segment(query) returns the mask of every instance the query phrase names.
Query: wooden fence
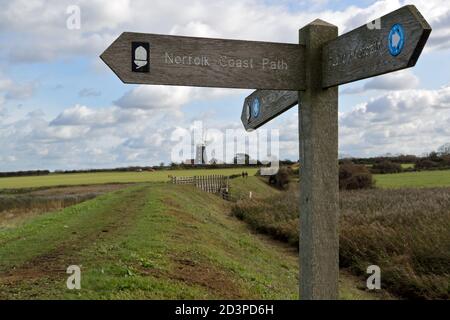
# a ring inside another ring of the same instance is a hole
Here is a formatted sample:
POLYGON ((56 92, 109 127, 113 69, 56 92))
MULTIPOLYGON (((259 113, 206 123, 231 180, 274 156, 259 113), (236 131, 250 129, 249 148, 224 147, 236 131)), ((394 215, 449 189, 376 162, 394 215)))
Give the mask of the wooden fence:
POLYGON ((218 193, 224 199, 228 200, 229 192, 229 178, 225 176, 221 175, 209 175, 205 176, 181 177, 172 177, 172 183, 177 184, 188 184, 193 185, 203 191, 210 193, 218 193))

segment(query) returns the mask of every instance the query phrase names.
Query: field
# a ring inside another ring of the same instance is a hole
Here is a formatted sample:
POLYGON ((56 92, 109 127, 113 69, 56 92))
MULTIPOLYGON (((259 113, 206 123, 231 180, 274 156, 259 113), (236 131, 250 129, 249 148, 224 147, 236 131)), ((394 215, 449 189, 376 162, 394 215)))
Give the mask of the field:
MULTIPOLYGON (((225 175, 239 174, 243 171, 247 171, 251 175, 255 175, 257 168, 228 168, 226 169, 215 169, 169 170, 165 170, 150 172, 116 172, 94 173, 68 174, 52 174, 45 176, 15 177, 7 178, 0 178, 0 189, 30 188, 60 186, 102 184, 125 183, 160 182, 170 181, 169 175, 176 176, 188 176, 212 174, 225 175)), ((411 172, 395 174, 382 174, 374 175, 377 187, 383 188, 424 187, 437 187, 450 186, 450 170, 442 171, 431 171, 411 172)))
POLYGON ((376 186, 382 188, 420 188, 441 187, 450 186, 450 170, 436 170, 434 171, 429 171, 411 172, 391 174, 378 174, 374 176, 376 182, 376 186))
MULTIPOLYGON (((167 184, 168 175, 234 174, 246 171, 253 176, 254 170, 238 168, 222 170, 196 170, 151 172, 74 174, 19 178, 2 178, 0 194, 0 299, 269 299, 298 299, 298 194, 296 186, 288 191, 275 190, 259 177, 231 179, 231 195, 234 202, 225 201, 216 195, 206 193, 189 186, 167 184), (82 291, 69 291, 65 286, 67 265, 82 265, 82 291), (6 186, 4 181, 14 182, 6 186)), ((413 173, 414 179, 401 179, 411 174, 376 175, 378 189, 341 192, 340 253, 341 270, 340 293, 342 299, 388 299, 392 298, 449 299, 450 267, 450 171, 426 171, 413 173), (365 267, 377 263, 382 269, 382 290, 374 293, 365 290, 365 267), (405 184, 422 187, 447 186, 436 188, 403 188, 405 184)))
POLYGON ((414 168, 415 164, 413 163, 402 163, 401 165, 402 169, 410 169, 414 168))
POLYGON ((44 176, 36 176, 0 178, 0 189, 13 188, 30 188, 56 186, 79 185, 123 183, 161 182, 170 181, 169 175, 176 176, 214 175, 226 175, 239 174, 243 171, 247 171, 249 175, 255 175, 257 168, 226 168, 224 169, 203 169, 181 170, 159 170, 151 172, 113 172, 91 173, 67 174, 52 174, 44 176))

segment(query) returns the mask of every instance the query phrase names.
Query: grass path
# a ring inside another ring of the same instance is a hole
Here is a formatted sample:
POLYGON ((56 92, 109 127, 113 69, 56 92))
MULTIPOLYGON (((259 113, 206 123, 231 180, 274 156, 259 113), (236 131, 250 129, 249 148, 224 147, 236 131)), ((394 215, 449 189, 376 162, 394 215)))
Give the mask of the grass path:
POLYGON ((157 185, 133 186, 66 209, 37 217, 20 227, 0 231, 0 299, 23 298, 119 298, 147 299, 164 298, 279 298, 291 299, 297 297, 297 282, 296 259, 285 259, 281 253, 249 232, 243 224, 224 214, 227 204, 217 197, 193 189, 187 186, 157 185), (70 291, 65 288, 66 269, 71 264, 82 265, 82 291, 70 291))

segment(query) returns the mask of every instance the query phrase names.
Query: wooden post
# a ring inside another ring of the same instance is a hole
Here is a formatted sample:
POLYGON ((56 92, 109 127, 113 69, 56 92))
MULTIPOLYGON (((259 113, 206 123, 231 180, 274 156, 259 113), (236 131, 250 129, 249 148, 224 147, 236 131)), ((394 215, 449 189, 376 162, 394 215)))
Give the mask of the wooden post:
POLYGON ((338 122, 338 87, 322 89, 322 49, 324 44, 338 36, 338 28, 321 20, 316 20, 299 30, 300 44, 305 45, 305 53, 306 91, 299 91, 299 142, 300 164, 300 292, 300 299, 338 299, 339 254, 338 233, 338 122))

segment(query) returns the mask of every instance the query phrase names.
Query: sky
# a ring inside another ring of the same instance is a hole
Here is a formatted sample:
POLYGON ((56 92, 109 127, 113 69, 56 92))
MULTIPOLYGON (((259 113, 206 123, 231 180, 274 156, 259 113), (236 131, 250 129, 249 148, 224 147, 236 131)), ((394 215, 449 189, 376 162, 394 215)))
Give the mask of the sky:
MULTIPOLYGON (((339 155, 363 157, 391 154, 425 154, 450 141, 450 4, 436 0, 380 0, 346 1, 328 0, 313 1, 267 0, 190 1, 100 0, 53 0, 0 0, 0 150, 0 171, 47 169, 51 170, 105 168, 140 165, 157 165, 161 162, 170 163, 172 150, 180 137, 186 134, 201 121, 203 128, 216 132, 232 129, 244 134, 240 118, 244 100, 253 90, 157 86, 123 84, 98 57, 123 31, 293 43, 298 43, 298 29, 318 18, 339 26, 340 35, 407 4, 414 4, 434 29, 417 65, 413 68, 341 86, 339 90, 339 155), (80 9, 80 28, 68 28, 67 22, 72 16, 71 5, 80 9)), ((279 158, 298 160, 298 108, 294 107, 262 128, 279 130, 279 158)), ((213 133, 205 139, 215 139, 213 133)))

